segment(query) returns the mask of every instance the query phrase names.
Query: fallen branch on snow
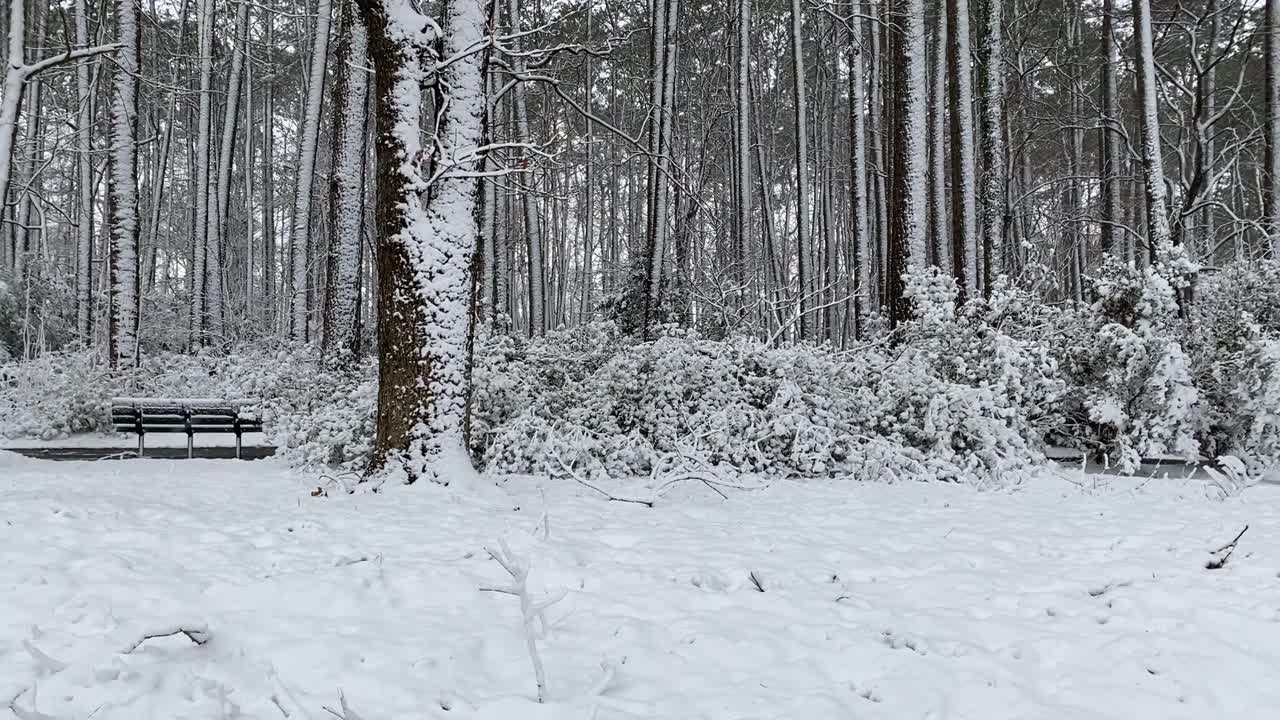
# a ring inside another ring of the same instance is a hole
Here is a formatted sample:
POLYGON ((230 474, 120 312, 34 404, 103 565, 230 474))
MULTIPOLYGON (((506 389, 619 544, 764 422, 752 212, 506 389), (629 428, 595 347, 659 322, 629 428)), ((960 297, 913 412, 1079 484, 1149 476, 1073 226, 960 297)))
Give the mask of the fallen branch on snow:
POLYGON ((1234 539, 1225 545, 1210 554, 1214 556, 1210 561, 1206 563, 1205 568, 1212 570, 1220 569, 1225 566, 1233 553, 1239 541, 1249 528, 1249 525, 1245 525, 1243 529, 1236 535, 1234 539))
POLYGON ((512 583, 505 586, 484 586, 479 589, 485 592, 493 592, 513 595, 519 598, 526 639, 526 644, 534 670, 537 689, 537 701, 542 704, 546 699, 546 684, 544 668, 537 646, 537 633, 536 624, 541 623, 545 632, 546 624, 543 611, 563 599, 566 594, 563 590, 555 595, 540 602, 534 602, 530 594, 527 581, 530 567, 527 559, 520 558, 513 553, 504 540, 499 540, 500 550, 496 551, 486 547, 484 551, 512 577, 512 583))
POLYGON ((191 627, 178 626, 171 629, 163 629, 145 634, 142 638, 120 651, 120 654, 130 654, 147 642, 151 640, 181 635, 185 637, 197 646, 203 646, 212 638, 207 628, 201 625, 189 626, 191 627))

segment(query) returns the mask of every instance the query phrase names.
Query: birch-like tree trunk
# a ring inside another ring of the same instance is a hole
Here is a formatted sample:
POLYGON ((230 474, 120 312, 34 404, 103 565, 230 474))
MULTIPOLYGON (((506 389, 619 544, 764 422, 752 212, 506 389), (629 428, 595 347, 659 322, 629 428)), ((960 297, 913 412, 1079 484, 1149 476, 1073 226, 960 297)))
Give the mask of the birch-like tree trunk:
MULTIPOLYGON (((517 37, 512 41, 514 54, 512 62, 517 81, 512 91, 516 124, 517 164, 521 171, 519 184, 520 200, 523 216, 527 256, 528 306, 528 332, 531 337, 541 336, 547 331, 545 277, 546 273, 543 247, 532 168, 529 155, 525 149, 530 144, 530 129, 527 105, 527 87, 525 82, 518 80, 525 72, 521 40, 517 37)), ((521 29, 519 0, 508 0, 508 20, 513 33, 519 33, 521 29)))
POLYGON ((1280 0, 1266 0, 1263 27, 1265 47, 1265 166, 1263 172, 1264 215, 1263 224, 1272 256, 1280 259, 1280 0))
POLYGON ((814 340, 819 316, 813 312, 813 303, 818 296, 813 269, 813 249, 809 219, 811 206, 808 159, 809 145, 808 138, 807 101, 803 38, 803 5, 801 0, 791 0, 791 43, 793 76, 794 121, 797 201, 796 220, 796 249, 798 256, 799 340, 814 340))
POLYGON ((334 90, 335 96, 333 154, 330 209, 331 217, 322 345, 322 353, 325 358, 349 363, 359 350, 359 279, 362 257, 363 237, 366 116, 368 81, 368 38, 363 19, 354 6, 354 0, 339 0, 341 14, 334 90))
POLYGON ((1171 238, 1167 210, 1167 194, 1162 161, 1152 26, 1149 0, 1132 0, 1132 5, 1135 33, 1135 46, 1141 138, 1140 153, 1142 166, 1147 226, 1148 258, 1152 264, 1159 262, 1169 249, 1171 238))
MULTIPOLYGON (((93 95, 90 85, 90 59, 83 59, 76 66, 76 95, 78 107, 76 136, 78 181, 77 186, 78 208, 76 239, 76 328, 83 342, 87 345, 92 341, 94 313, 92 288, 93 278, 94 220, 93 197, 92 142, 93 95)), ((86 0, 76 0, 75 13, 75 43, 80 47, 88 46, 88 17, 86 0)))
POLYGON ((735 49, 736 53, 736 63, 734 75, 736 106, 735 136, 734 229, 736 276, 740 294, 738 307, 744 306, 749 292, 749 256, 752 209, 751 166, 751 126, 750 99, 752 0, 737 0, 735 49))
POLYGON ((949 259, 946 177, 946 129, 947 87, 948 22, 946 15, 946 3, 937 3, 932 58, 932 73, 928 113, 929 193, 929 214, 928 263, 941 268, 950 268, 949 259))
POLYGON ((324 92, 324 82, 330 30, 332 0, 317 0, 317 12, 306 103, 304 110, 297 165, 298 171, 292 220, 290 228, 290 248, 292 287, 289 299, 288 335, 295 340, 309 340, 308 276, 313 188, 319 130, 324 92))
POLYGON ((947 16, 948 32, 949 115, 952 187, 951 224, 951 272, 961 292, 961 299, 976 296, 978 287, 977 246, 977 196, 975 164, 970 38, 970 14, 968 0, 948 0, 947 16))
POLYGON ((1005 144, 1003 19, 1003 0, 985 0, 982 57, 981 103, 983 118, 983 204, 981 238, 981 291, 989 298, 994 272, 994 255, 1003 245, 1006 209, 1007 155, 1005 144))
POLYGON ((237 14, 234 35, 231 41, 232 60, 227 86, 220 152, 217 168, 216 195, 210 199, 215 204, 210 208, 209 227, 207 234, 209 273, 209 287, 208 310, 210 334, 219 342, 223 342, 225 315, 225 263, 231 184, 232 163, 239 116, 239 103, 244 66, 244 53, 241 48, 248 31, 250 0, 241 0, 237 14))
POLYGON ((199 41, 199 60, 200 68, 197 129, 194 166, 195 178, 195 215, 193 227, 193 269, 191 273, 190 337, 189 342, 192 347, 208 342, 208 276, 210 272, 209 232, 212 101, 213 6, 212 0, 199 0, 197 14, 199 41))
MULTIPOLYGON (((1115 0, 1103 0, 1102 44, 1103 50, 1103 61, 1101 71, 1101 112, 1099 136, 1101 188, 1100 209, 1100 247, 1105 254, 1115 251, 1117 233, 1122 232, 1120 202, 1120 172, 1123 165, 1122 144, 1122 120, 1119 109, 1117 76, 1120 70, 1120 55, 1115 36, 1115 0)), ((1128 244, 1122 236, 1122 250, 1127 250, 1128 244)), ((1126 261, 1131 261, 1127 252, 1122 252, 1126 261)))
POLYGON ((895 327, 910 317, 910 301, 905 292, 904 275, 911 266, 923 263, 926 257, 928 168, 926 143, 927 115, 925 24, 923 0, 897 0, 894 16, 902 31, 893 41, 895 109, 893 147, 892 208, 886 282, 891 326, 895 327))
POLYGON ((470 269, 479 229, 474 215, 485 99, 481 53, 467 52, 482 44, 486 31, 484 0, 448 0, 441 25, 429 23, 408 0, 360 0, 369 29, 378 103, 378 265, 379 390, 375 447, 370 473, 399 469, 407 483, 424 478, 449 485, 474 476, 466 450, 465 427, 469 393, 471 337, 470 269), (423 114, 423 93, 428 83, 440 93, 440 114, 433 117, 423 114), (426 128, 434 142, 425 146, 420 133, 428 116, 435 122, 426 128), (446 61, 440 64, 434 52, 438 42, 446 61))
POLYGON ((137 363, 138 356, 139 304, 138 205, 136 132, 137 114, 137 81, 140 54, 137 0, 116 0, 117 33, 121 49, 113 82, 112 105, 110 208, 110 255, 111 269, 109 343, 111 364, 116 367, 130 367, 137 363))
MULTIPOLYGON (((867 323, 867 312, 870 305, 871 279, 869 263, 869 225, 867 216, 869 207, 867 172, 866 122, 864 35, 860 31, 863 22, 855 19, 848 31, 850 45, 849 68, 849 105, 851 194, 849 213, 851 233, 852 269, 855 281, 852 296, 852 326, 855 339, 863 339, 867 323)), ((855 7, 861 11, 865 4, 860 0, 855 7)))

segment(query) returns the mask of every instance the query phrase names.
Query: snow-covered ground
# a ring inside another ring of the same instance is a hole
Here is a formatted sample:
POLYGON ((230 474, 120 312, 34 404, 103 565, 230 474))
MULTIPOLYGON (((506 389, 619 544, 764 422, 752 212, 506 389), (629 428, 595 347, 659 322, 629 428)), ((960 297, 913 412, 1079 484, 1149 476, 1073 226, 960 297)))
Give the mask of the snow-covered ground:
POLYGON ((1280 487, 1262 485, 1224 502, 1209 501, 1199 482, 1100 478, 1043 481, 1010 493, 980 492, 961 486, 786 483, 721 499, 701 486, 683 488, 654 508, 602 501, 572 484, 517 479, 489 497, 422 485, 381 494, 312 498, 315 478, 297 477, 276 461, 158 461, 51 463, 0 452, 0 713, 38 719, 329 718, 344 694, 350 720, 439 719, 531 720, 608 718, 821 720, 827 718, 1216 720, 1272 717, 1280 701, 1280 487), (517 598, 479 590, 510 580, 485 551, 504 537, 516 555, 530 558, 536 599, 566 595, 546 611, 546 632, 538 636, 550 701, 539 706, 517 598), (1232 539, 1246 523, 1251 526, 1226 568, 1205 570, 1210 551, 1232 539), (181 636, 139 641, 182 628, 202 645, 181 636))

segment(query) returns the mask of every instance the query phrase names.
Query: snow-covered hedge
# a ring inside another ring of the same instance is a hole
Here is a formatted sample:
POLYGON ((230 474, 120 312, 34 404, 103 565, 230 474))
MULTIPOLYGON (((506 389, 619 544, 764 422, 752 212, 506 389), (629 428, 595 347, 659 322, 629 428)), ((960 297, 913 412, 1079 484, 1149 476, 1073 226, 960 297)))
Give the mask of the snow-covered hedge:
POLYGON ((676 331, 649 343, 624 343, 609 325, 591 325, 529 341, 485 335, 477 346, 473 451, 495 472, 634 476, 648 474, 661 459, 676 453, 694 453, 708 462, 746 472, 802 476, 919 477, 955 480, 1002 478, 1017 474, 1040 459, 1041 435, 1053 423, 1055 398, 1061 390, 1053 360, 1044 344, 1010 337, 990 322, 990 308, 976 306, 962 318, 955 315, 955 290, 949 280, 932 275, 919 277, 912 285, 919 318, 904 329, 900 345, 870 345, 842 353, 808 345, 774 348, 752 339, 711 340, 676 331))
MULTIPOLYGON (((906 478, 1008 482, 1041 461, 1045 442, 1071 445, 1124 466, 1155 455, 1209 456, 1238 454, 1254 471, 1280 462, 1280 264, 1264 263, 1200 279, 1193 302, 1179 301, 1174 289, 1183 280, 1160 268, 1140 270, 1109 264, 1093 271, 1093 303, 1049 305, 1025 291, 999 283, 989 298, 957 307, 954 283, 935 272, 915 273, 908 285, 916 315, 895 333, 842 352, 810 345, 774 347, 748 337, 714 340, 673 328, 652 343, 629 340, 611 323, 595 323, 529 340, 480 327, 475 345, 472 451, 478 462, 496 473, 642 477, 678 455, 741 472, 805 477, 906 478)), ((279 351, 236 350, 226 354, 148 354, 134 373, 113 373, 86 352, 48 353, 31 362, 0 362, 0 418, 8 435, 44 437, 104 429, 110 397, 125 394, 262 398, 270 437, 295 464, 361 470, 372 447, 377 385, 372 361, 344 371, 320 365, 312 348, 288 345, 279 351)))

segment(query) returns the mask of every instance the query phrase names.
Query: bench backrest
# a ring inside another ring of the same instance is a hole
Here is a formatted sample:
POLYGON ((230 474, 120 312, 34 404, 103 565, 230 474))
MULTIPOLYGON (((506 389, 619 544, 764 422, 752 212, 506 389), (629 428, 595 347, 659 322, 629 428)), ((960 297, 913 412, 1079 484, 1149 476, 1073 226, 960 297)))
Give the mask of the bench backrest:
POLYGON ((111 416, 113 426, 117 431, 130 432, 175 432, 184 433, 215 432, 261 432, 262 423, 251 401, 183 400, 127 398, 117 398, 112 401, 111 416))

